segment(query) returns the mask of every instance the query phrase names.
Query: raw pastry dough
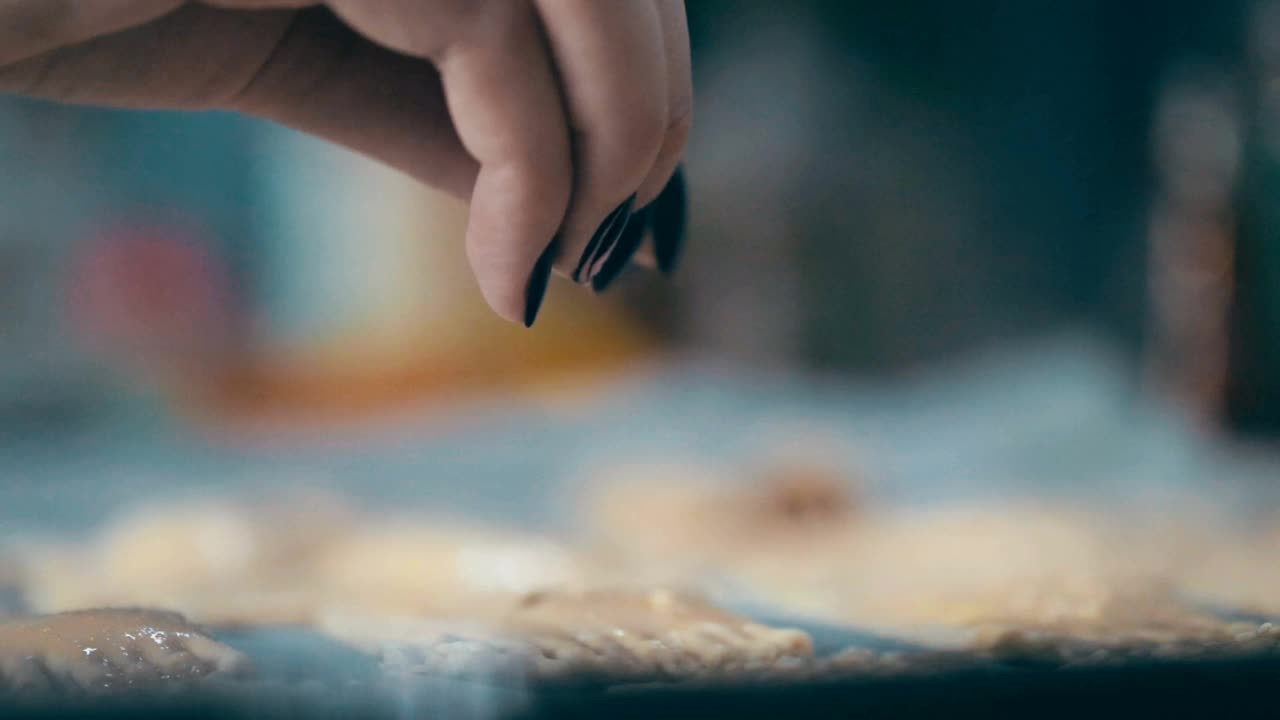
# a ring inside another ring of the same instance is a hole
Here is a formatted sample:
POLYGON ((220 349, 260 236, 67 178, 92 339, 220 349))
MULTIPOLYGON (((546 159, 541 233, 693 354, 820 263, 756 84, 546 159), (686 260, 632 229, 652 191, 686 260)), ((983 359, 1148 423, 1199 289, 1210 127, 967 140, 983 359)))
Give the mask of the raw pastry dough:
POLYGON ((534 590, 581 586, 586 571, 581 560, 564 547, 547 538, 443 525, 434 526, 405 522, 366 526, 341 538, 315 559, 311 582, 331 608, 368 614, 406 615, 476 613, 504 608, 517 596, 534 590))
POLYGON ((1251 613, 1271 620, 1280 620, 1280 520, 1264 530, 1243 530, 1222 526, 1197 534, 1195 547, 1189 551, 1189 560, 1178 575, 1179 588, 1195 600, 1238 613, 1251 613))
POLYGON ((620 562, 661 582, 672 583, 715 577, 741 559, 760 553, 806 558, 809 548, 856 528, 864 516, 858 485, 848 473, 831 464, 815 462, 766 465, 754 483, 743 484, 707 465, 643 464, 617 467, 587 492, 583 510, 591 537, 620 562))
POLYGON ((321 498, 306 497, 259 506, 191 501, 145 506, 116 519, 87 544, 30 548, 24 554, 22 585, 26 601, 33 611, 50 613, 92 607, 142 606, 179 611, 202 622, 218 625, 300 623, 314 616, 316 601, 305 579, 310 560, 353 521, 344 507, 321 498))
POLYGON ((665 567, 672 580, 720 579, 762 601, 801 615, 901 634, 927 634, 934 628, 1022 627, 1029 628, 1137 628, 1178 624, 1194 629, 1215 623, 1180 600, 1174 578, 1175 564, 1155 538, 1145 537, 1072 510, 1031 505, 989 506, 913 512, 862 512, 854 484, 838 476, 809 470, 771 473, 764 482, 744 490, 710 471, 692 466, 678 469, 637 466, 623 472, 589 496, 587 513, 596 536, 623 558, 655 574, 665 567))
POLYGON ((157 689, 166 684, 184 683, 214 676, 235 676, 249 669, 246 658, 173 613, 141 610, 93 610, 54 615, 14 618, 0 623, 0 690, 12 693, 101 693, 157 689))
POLYGON ((369 619, 335 616, 327 626, 331 633, 377 654, 390 672, 457 675, 503 682, 524 681, 610 684, 777 677, 809 667, 814 659, 810 636, 800 630, 772 628, 722 610, 702 600, 663 589, 644 591, 545 592, 527 595, 497 619, 485 622, 369 619))
POLYGON ((340 504, 300 501, 267 505, 179 503, 151 506, 121 517, 85 545, 35 548, 25 550, 21 581, 27 603, 37 612, 57 612, 90 607, 142 606, 169 609, 213 626, 311 624, 320 613, 336 609, 373 614, 479 612, 483 606, 504 607, 513 597, 541 588, 579 586, 584 571, 582 560, 550 539, 513 532, 497 532, 462 526, 362 516, 340 504))

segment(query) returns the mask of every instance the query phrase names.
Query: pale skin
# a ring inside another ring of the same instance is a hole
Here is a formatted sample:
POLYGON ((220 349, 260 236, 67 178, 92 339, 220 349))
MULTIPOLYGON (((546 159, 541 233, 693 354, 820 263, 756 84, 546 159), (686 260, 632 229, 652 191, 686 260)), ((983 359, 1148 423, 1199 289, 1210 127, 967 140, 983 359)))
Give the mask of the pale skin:
POLYGON ((555 236, 560 236, 556 270, 568 276, 604 217, 633 193, 640 208, 658 195, 680 162, 690 130, 692 97, 688 39, 683 0, 203 0, 0 0, 0 91, 71 103, 137 108, 226 109, 272 120, 358 151, 471 203, 466 248, 479 288, 495 312, 514 323, 523 321, 531 269, 555 236))

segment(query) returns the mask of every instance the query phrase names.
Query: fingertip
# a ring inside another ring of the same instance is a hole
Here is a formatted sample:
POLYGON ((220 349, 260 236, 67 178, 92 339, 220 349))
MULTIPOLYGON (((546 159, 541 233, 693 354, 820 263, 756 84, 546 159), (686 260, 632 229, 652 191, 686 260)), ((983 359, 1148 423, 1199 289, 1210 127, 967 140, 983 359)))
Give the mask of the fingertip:
POLYGON ((535 319, 548 283, 552 267, 559 256, 559 243, 555 240, 564 210, 556 204, 559 192, 549 192, 548 183, 538 181, 534 175, 485 169, 481 171, 472 200, 466 240, 467 255, 477 282, 484 297, 496 314, 511 322, 528 326, 535 319))
POLYGON ((558 238, 552 241, 538 259, 530 276, 526 292, 523 323, 526 328, 532 328, 537 318, 542 305, 551 276, 559 245, 558 238))
MULTIPOLYGON (((484 257, 477 258, 473 253, 471 259, 472 270, 482 295, 494 313, 508 322, 524 325, 529 324, 526 315, 529 299, 534 294, 537 261, 517 266, 509 261, 499 265, 484 257)), ((473 245, 468 243, 469 252, 473 245)), ((545 293, 545 280, 542 284, 545 293)))
POLYGON ((466 247, 468 259, 476 282, 486 302, 497 315, 507 321, 518 324, 525 324, 526 300, 533 268, 536 263, 536 257, 520 252, 513 252, 517 248, 494 242, 488 228, 489 223, 477 215, 476 208, 472 208, 472 219, 467 232, 466 247))

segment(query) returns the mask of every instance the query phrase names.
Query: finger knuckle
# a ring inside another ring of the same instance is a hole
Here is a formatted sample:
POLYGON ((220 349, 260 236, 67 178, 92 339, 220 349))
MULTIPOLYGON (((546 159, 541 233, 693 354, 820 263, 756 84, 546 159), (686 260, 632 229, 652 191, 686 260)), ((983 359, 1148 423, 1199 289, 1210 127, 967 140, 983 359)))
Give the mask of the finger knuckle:
POLYGON ((458 0, 439 0, 429 3, 416 2, 408 0, 331 0, 330 5, 340 17, 366 36, 397 51, 417 55, 436 57, 443 54, 469 23, 470 10, 467 4, 458 0))
POLYGON ((655 112, 639 114, 633 117, 631 122, 624 126, 623 141, 638 154, 648 151, 655 154, 661 146, 667 130, 667 125, 665 117, 655 112))
POLYGON ((487 1, 465 0, 447 0, 452 7, 449 13, 455 27, 455 34, 460 45, 478 45, 510 42, 515 38, 527 33, 531 25, 536 22, 535 15, 528 3, 516 0, 487 1))
POLYGON ((662 152, 663 156, 683 154, 691 135, 693 126, 692 113, 686 113, 674 119, 667 129, 662 152))
POLYGON ((572 173, 568 162, 555 157, 541 157, 535 154, 531 156, 515 157, 499 172, 506 177, 504 185, 520 195, 528 202, 529 207, 539 208, 545 216, 538 217, 549 225, 558 225, 567 210, 570 201, 572 173))
POLYGON ((607 137, 600 159, 603 177, 600 183, 612 189, 630 191, 643 180, 663 147, 667 124, 656 114, 632 115, 617 123, 607 137))
POLYGON ((682 131, 687 137, 693 126, 694 112, 691 98, 684 98, 672 105, 668 127, 668 134, 682 131))

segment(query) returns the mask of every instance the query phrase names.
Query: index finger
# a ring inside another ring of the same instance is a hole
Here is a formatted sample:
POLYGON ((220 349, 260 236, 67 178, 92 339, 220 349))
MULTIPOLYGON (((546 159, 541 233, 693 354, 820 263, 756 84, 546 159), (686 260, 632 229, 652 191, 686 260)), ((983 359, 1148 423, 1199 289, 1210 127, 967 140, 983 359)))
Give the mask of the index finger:
POLYGON ((468 2, 422 3, 410 0, 344 0, 333 5, 346 20, 372 38, 402 52, 432 59, 439 69, 449 111, 463 146, 481 164, 472 195, 466 243, 468 255, 482 292, 493 309, 507 320, 532 325, 550 269, 547 258, 555 259, 552 244, 568 206, 573 172, 568 128, 561 96, 537 15, 528 0, 472 0, 468 2))

